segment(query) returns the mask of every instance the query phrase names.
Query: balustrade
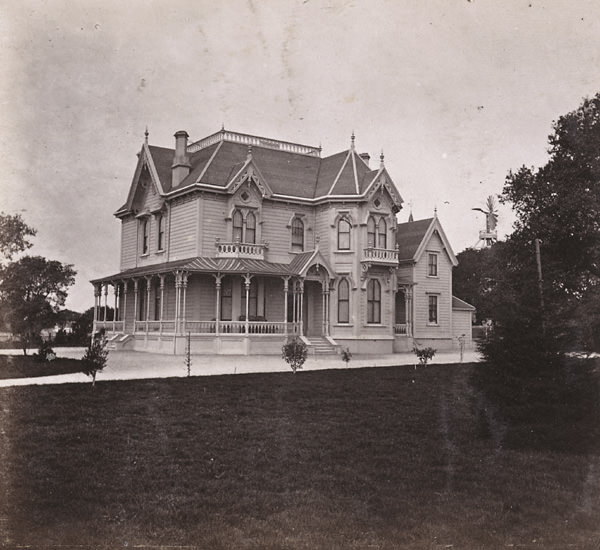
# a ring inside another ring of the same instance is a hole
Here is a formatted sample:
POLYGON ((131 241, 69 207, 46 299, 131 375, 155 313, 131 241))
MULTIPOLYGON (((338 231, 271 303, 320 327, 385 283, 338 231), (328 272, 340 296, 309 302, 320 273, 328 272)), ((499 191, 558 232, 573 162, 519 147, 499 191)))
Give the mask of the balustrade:
POLYGON ((219 258, 241 258, 264 259, 264 253, 267 248, 267 244, 257 244, 236 242, 230 243, 232 242, 226 243, 217 241, 216 246, 217 251, 216 256, 219 258))
POLYGON ((374 263, 387 264, 398 264, 398 251, 395 249, 385 249, 369 247, 363 250, 363 261, 374 263))

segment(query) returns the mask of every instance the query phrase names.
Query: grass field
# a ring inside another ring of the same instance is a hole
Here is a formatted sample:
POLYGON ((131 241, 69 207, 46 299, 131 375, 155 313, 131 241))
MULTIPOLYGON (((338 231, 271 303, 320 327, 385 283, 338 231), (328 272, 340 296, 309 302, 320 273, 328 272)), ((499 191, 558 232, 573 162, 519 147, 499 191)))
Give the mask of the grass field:
POLYGON ((468 548, 600 548, 600 453, 597 430, 586 432, 590 445, 576 452, 567 442, 559 451, 504 446, 507 427, 471 382, 472 364, 420 368, 405 367, 245 375, 98 383, 94 389, 88 384, 0 388, 1 449, 0 545, 44 547, 76 545, 99 547, 189 546, 208 549, 253 548, 267 549, 468 548))
POLYGON ((82 363, 80 359, 75 359, 59 357, 52 361, 46 362, 39 362, 31 355, 26 356, 22 355, 0 355, 0 379, 9 379, 47 376, 82 372, 82 363))

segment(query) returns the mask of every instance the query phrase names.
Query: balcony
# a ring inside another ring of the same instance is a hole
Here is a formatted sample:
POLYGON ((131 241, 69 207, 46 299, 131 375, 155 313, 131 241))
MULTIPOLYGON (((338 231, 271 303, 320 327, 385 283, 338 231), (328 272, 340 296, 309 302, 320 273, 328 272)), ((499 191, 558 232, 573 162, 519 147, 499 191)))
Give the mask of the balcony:
POLYGON ((216 258, 240 258, 265 260, 265 251, 268 247, 267 243, 260 244, 256 244, 237 242, 221 242, 217 239, 216 246, 216 258))
POLYGON ((369 247, 364 249, 361 263, 365 264, 368 266, 373 265, 390 266, 394 267, 398 265, 398 251, 395 249, 385 249, 369 247))

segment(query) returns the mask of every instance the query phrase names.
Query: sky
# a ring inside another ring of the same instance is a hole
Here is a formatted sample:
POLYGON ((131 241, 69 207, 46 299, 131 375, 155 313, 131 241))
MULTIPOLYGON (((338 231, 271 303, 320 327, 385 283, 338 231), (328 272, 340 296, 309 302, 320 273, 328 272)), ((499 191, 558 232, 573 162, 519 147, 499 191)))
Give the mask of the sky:
MULTIPOLYGON (((185 129, 194 141, 225 127, 230 130, 323 147, 323 157, 347 149, 354 131, 358 152, 369 152, 376 163, 382 150, 387 168, 405 202, 398 221, 431 217, 436 210, 456 253, 476 244, 485 217, 471 208, 484 207, 487 196, 500 194, 509 170, 545 164, 552 122, 600 91, 600 5, 594 0, 225 0, 85 0, 0 0, 0 212, 19 213, 38 233, 29 252, 74 265, 78 273, 65 307, 81 311, 93 305, 92 279, 119 271, 120 222, 112 215, 125 201, 147 126, 150 144, 174 148, 174 132, 185 129)), ((513 218, 509 205, 499 206, 499 235, 510 234, 513 218)))

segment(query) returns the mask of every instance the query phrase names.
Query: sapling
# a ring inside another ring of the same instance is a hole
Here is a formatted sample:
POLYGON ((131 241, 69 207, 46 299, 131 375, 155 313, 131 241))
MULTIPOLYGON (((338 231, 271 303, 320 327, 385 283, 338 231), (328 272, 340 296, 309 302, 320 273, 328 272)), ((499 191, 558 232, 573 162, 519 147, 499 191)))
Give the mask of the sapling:
POLYGON ((296 337, 292 337, 282 348, 282 357, 291 367, 294 374, 297 369, 301 369, 308 355, 308 347, 304 342, 296 337))
POLYGON ((106 365, 108 356, 107 341, 105 334, 102 332, 93 336, 92 340, 88 346, 82 359, 83 365, 83 373, 92 377, 92 386, 95 386, 95 382, 97 373, 102 371, 106 365))

